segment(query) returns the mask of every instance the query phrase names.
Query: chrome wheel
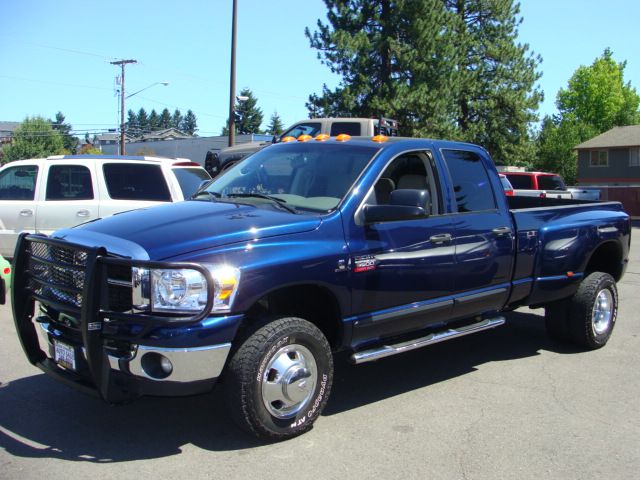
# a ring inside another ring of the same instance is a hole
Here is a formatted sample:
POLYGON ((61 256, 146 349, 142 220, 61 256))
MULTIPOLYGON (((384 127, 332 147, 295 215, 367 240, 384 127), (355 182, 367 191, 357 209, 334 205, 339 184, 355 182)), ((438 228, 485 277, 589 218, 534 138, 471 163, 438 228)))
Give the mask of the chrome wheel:
POLYGON ((280 348, 268 361, 262 379, 262 400, 269 413, 275 417, 281 419, 289 418, 295 415, 309 403, 316 388, 318 377, 318 370, 313 354, 304 346, 297 344, 293 344, 280 348))
POLYGON ((598 292, 592 311, 592 326, 593 330, 596 335, 601 335, 609 329, 613 319, 613 312, 614 310, 612 293, 607 289, 603 289, 598 292))

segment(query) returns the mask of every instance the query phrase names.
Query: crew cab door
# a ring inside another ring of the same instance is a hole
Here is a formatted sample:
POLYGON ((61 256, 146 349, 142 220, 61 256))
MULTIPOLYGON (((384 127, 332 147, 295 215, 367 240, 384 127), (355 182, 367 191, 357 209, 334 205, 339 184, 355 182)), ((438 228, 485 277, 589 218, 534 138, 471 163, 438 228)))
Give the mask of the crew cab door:
POLYGON ((22 232, 35 232, 36 213, 36 195, 38 191, 38 178, 39 168, 38 164, 24 164, 7 166, 0 173, 0 254, 7 257, 13 257, 18 235, 22 232))
POLYGON ((456 212, 452 216, 455 240, 455 270, 454 291, 456 292, 453 313, 455 319, 500 309, 504 306, 509 296, 515 247, 514 242, 515 234, 511 216, 497 175, 491 175, 486 164, 491 160, 479 152, 459 149, 446 149, 441 151, 450 179, 447 183, 452 189, 456 212))
POLYGON ((351 285, 352 289, 353 331, 352 338, 353 344, 360 344, 380 338, 410 331, 448 319, 453 307, 452 293, 455 279, 455 247, 453 241, 453 224, 451 216, 442 215, 442 200, 432 155, 429 151, 413 151, 402 153, 390 161, 356 212, 355 216, 345 227, 349 244, 351 285), (431 200, 428 217, 424 218, 365 224, 363 211, 366 205, 385 205, 389 203, 390 192, 400 189, 428 190, 431 200))
POLYGON ((90 161, 82 164, 63 160, 52 160, 44 164, 45 174, 42 179, 44 188, 40 189, 38 196, 36 222, 35 220, 36 231, 45 234, 49 234, 59 229, 71 227, 98 218, 98 207, 99 203, 95 178, 95 168, 94 163, 90 161))

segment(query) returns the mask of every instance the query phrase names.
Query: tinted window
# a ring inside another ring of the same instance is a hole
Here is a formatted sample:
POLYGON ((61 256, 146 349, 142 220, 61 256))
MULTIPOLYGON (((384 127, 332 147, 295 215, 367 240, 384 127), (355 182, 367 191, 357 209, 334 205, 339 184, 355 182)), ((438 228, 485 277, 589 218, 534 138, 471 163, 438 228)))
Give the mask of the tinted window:
POLYGON ((46 200, 87 200, 94 199, 91 174, 87 167, 80 165, 52 165, 49 170, 46 193, 46 200))
POLYGON ((315 137, 321 130, 321 124, 316 122, 308 122, 310 123, 305 123, 294 126, 293 128, 281 135, 281 139, 286 137, 291 136, 296 138, 301 135, 310 135, 315 137))
POLYGON ((0 199, 5 200, 33 200, 35 195, 35 187, 38 169, 34 164, 30 166, 22 166, 10 167, 0 173, 0 199))
POLYGON ((185 199, 191 197, 201 185, 203 181, 211 179, 210 175, 204 170, 199 168, 174 168, 173 171, 176 176, 185 199))
POLYGON ((496 208, 495 200, 487 171, 479 156, 473 152, 454 150, 444 150, 443 152, 453 184, 453 188, 457 202, 458 212, 467 212, 489 210, 496 208))
POLYGON ((360 123, 354 122, 337 122, 332 125, 330 133, 331 136, 336 136, 340 134, 347 134, 353 136, 361 136, 361 127, 360 123))
POLYGON ((566 190, 566 187, 561 177, 557 175, 542 175, 538 177, 538 185, 541 190, 566 190))
POLYGON ((507 178, 515 189, 532 189, 531 176, 527 175, 506 174, 507 178))
POLYGON ((109 195, 112 199, 127 200, 171 201, 170 193, 160 166, 158 165, 123 163, 108 163, 103 166, 106 184, 109 195))

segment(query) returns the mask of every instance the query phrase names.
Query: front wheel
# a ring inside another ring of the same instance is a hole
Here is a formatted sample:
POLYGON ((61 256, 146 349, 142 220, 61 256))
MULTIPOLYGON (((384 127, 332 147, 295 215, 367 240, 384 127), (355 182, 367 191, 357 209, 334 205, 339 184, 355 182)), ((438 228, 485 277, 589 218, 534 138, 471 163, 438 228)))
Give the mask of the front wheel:
POLYGON ((333 361, 330 347, 324 335, 316 326, 301 318, 287 317, 256 325, 244 335, 244 339, 230 360, 225 377, 225 392, 228 405, 236 422, 242 428, 261 438, 272 440, 284 440, 301 434, 310 429, 326 404, 330 393, 333 377, 333 361))

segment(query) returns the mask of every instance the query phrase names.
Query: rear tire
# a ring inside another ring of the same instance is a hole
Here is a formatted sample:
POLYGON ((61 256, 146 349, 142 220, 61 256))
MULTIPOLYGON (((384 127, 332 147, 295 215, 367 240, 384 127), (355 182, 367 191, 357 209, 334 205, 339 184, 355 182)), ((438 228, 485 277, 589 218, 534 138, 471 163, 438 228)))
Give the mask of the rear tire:
POLYGON ((608 341, 614 328, 618 309, 618 295, 615 281, 611 275, 601 272, 593 272, 583 279, 576 292, 572 297, 547 305, 545 312, 545 324, 548 335, 554 340, 569 341, 583 348, 590 349, 597 349, 603 347, 608 341))
POLYGON ((611 275, 601 272, 594 272, 587 276, 582 282, 573 298, 570 319, 570 328, 573 339, 577 344, 588 349, 597 349, 603 347, 608 341, 615 325, 618 309, 618 294, 615 281, 611 275))
POLYGON ((255 325, 244 335, 244 339, 233 355, 225 373, 225 396, 233 418, 240 427, 260 438, 270 440, 283 440, 297 436, 309 430, 324 408, 329 397, 333 378, 333 359, 329 344, 322 332, 314 325, 304 319, 293 317, 287 317, 255 325))

